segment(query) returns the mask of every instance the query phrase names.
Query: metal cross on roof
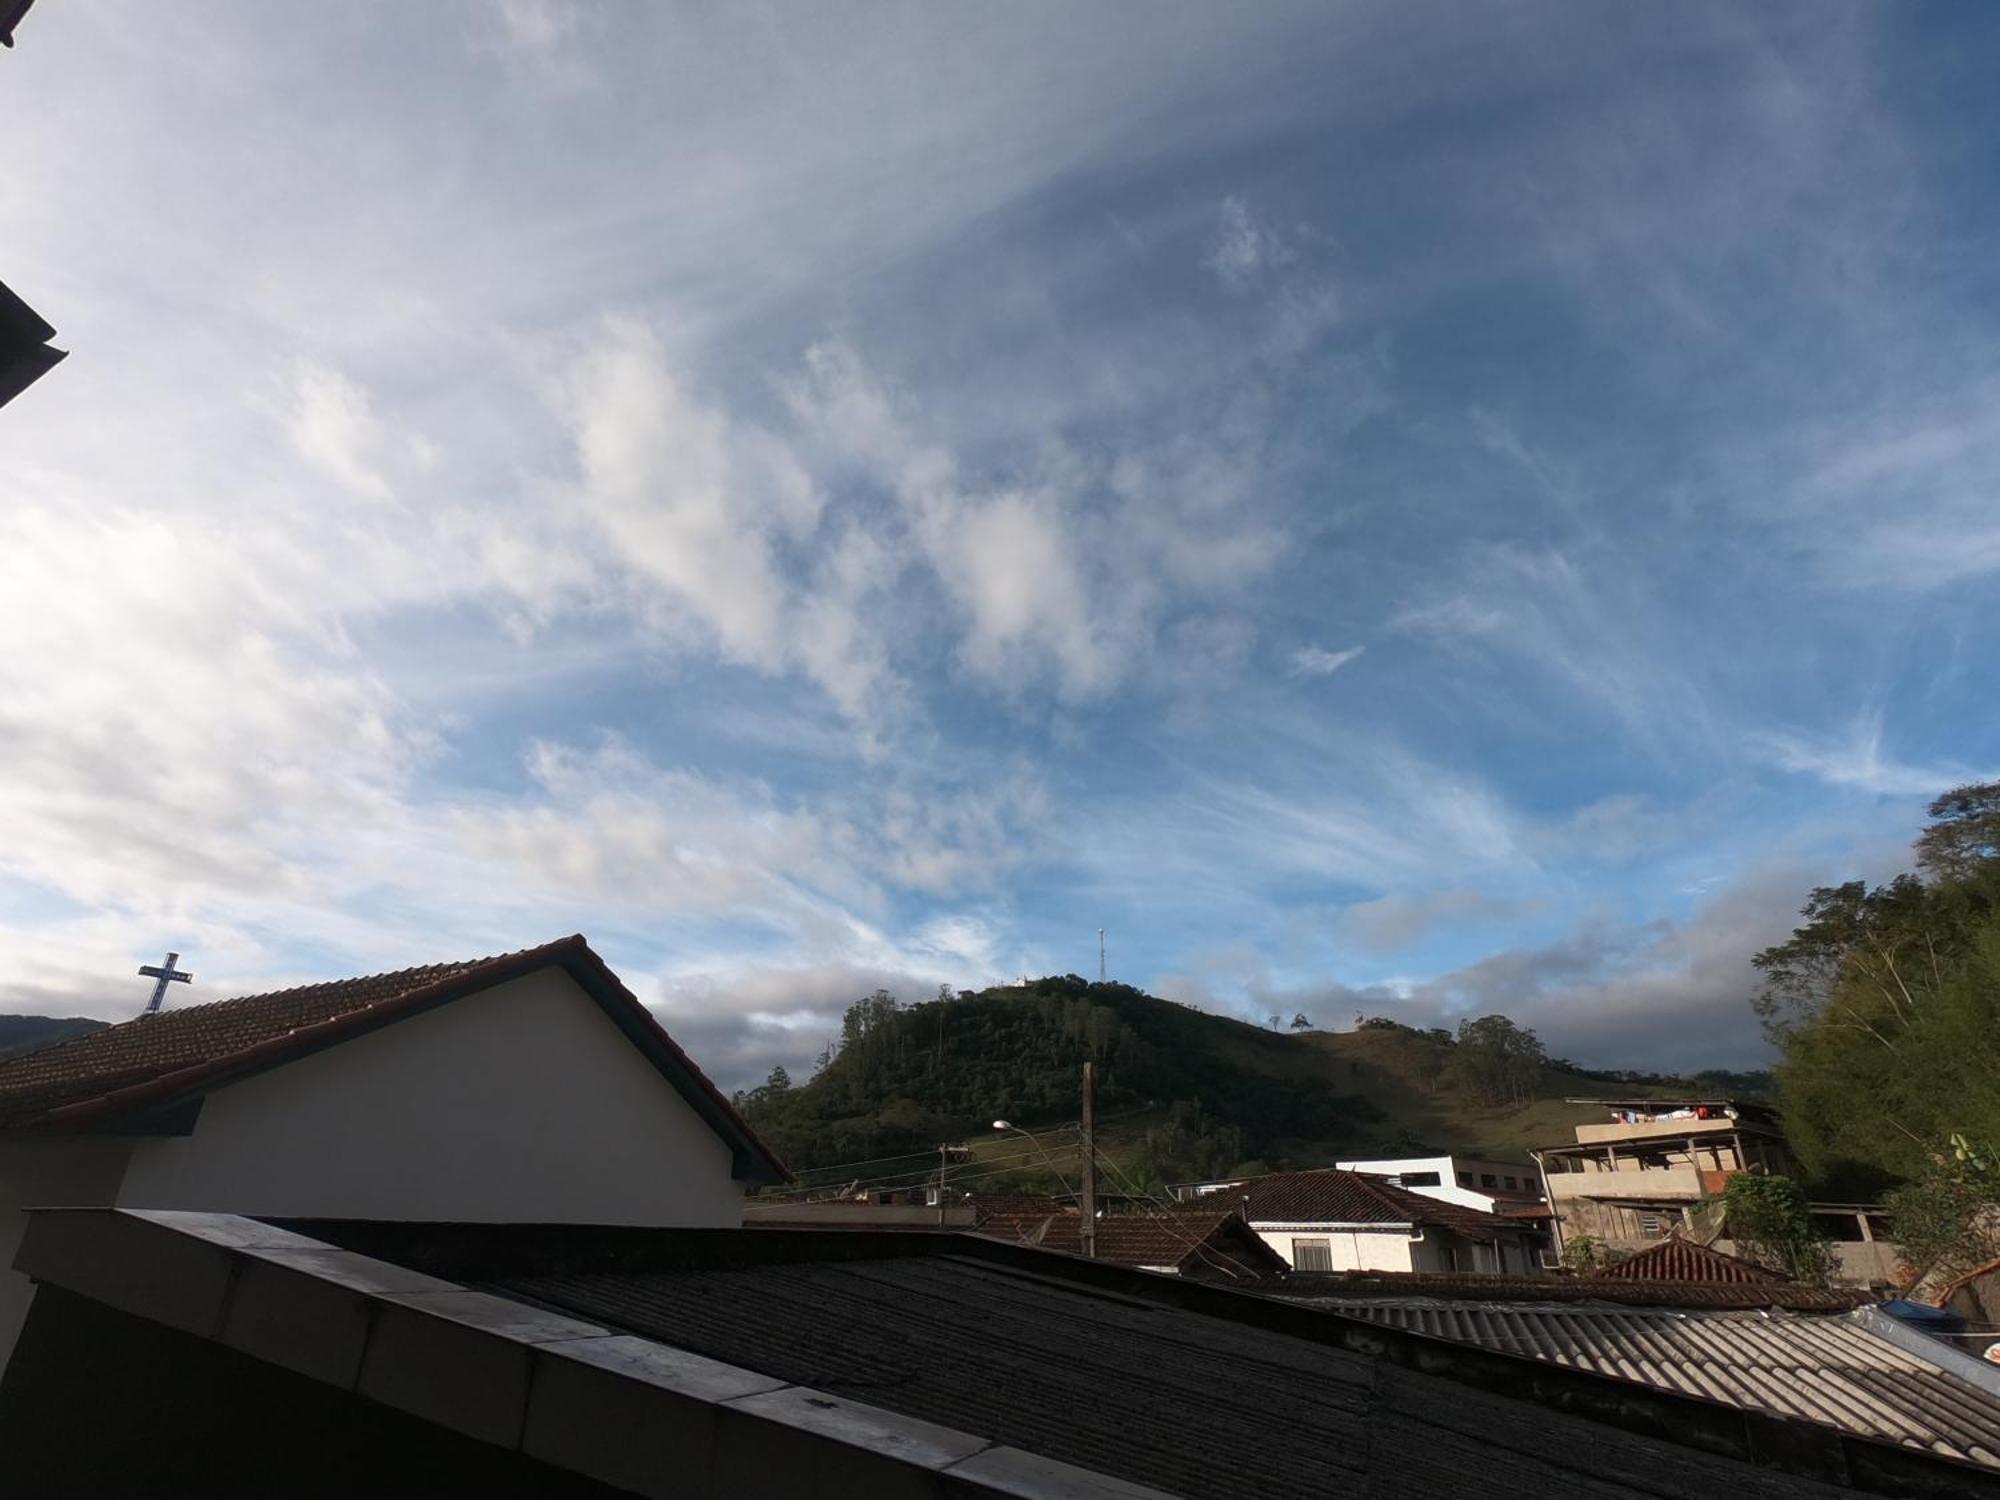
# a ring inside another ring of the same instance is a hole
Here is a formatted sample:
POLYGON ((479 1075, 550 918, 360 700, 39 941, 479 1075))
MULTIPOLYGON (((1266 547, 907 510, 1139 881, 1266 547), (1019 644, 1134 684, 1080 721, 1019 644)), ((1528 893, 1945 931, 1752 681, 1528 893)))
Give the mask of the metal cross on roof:
POLYGON ((192 974, 178 970, 175 966, 180 956, 177 952, 168 952, 163 965, 157 966, 151 965, 141 966, 138 971, 140 975, 155 978, 156 982, 150 999, 143 1014, 150 1015, 160 1010, 169 982, 191 982, 192 974))

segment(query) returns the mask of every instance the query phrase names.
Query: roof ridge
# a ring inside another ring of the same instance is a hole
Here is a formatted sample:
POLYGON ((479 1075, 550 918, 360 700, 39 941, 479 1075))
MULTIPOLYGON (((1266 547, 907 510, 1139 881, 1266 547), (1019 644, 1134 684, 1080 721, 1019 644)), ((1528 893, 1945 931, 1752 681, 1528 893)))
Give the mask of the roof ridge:
POLYGON ((509 952, 472 959, 413 965, 402 968, 298 984, 275 990, 254 991, 185 1005, 173 1006, 104 1024, 100 1029, 65 1038, 46 1046, 0 1058, 0 1074, 4 1074, 8 1065, 32 1058, 44 1061, 68 1048, 102 1038, 104 1034, 163 1017, 197 1015, 224 1007, 255 1001, 273 1001, 363 984, 374 984, 422 975, 452 975, 575 943, 580 937, 575 935, 509 952))

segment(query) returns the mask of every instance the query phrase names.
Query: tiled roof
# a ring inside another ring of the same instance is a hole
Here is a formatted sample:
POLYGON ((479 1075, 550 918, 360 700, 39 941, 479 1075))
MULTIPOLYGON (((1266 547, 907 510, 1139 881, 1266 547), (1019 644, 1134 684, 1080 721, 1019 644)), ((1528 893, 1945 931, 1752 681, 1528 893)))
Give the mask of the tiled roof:
POLYGON ((499 957, 425 966, 160 1011, 25 1055, 0 1060, 0 1132, 79 1131, 172 1105, 226 1083, 529 973, 559 964, 595 1000, 737 1154, 738 1175, 781 1182, 789 1173, 725 1098, 579 935, 499 957))
POLYGON ((1675 1236, 1594 1273, 1594 1278, 1610 1277, 1632 1280, 1660 1280, 1686 1282, 1766 1283, 1782 1281, 1784 1277, 1745 1260, 1675 1236))
POLYGON ((1519 1227, 1496 1216, 1413 1192, 1376 1175, 1334 1169, 1265 1175, 1203 1193, 1198 1201, 1242 1204, 1245 1217, 1252 1223, 1407 1224, 1447 1228, 1483 1240, 1519 1227))
POLYGON ((1593 1308, 1580 1305, 1410 1302, 1340 1303, 1339 1311, 1404 1329, 1646 1384, 1747 1409, 1814 1422, 1855 1434, 1922 1448, 1950 1457, 2000 1468, 2000 1398, 1938 1368, 1843 1317, 1593 1308))
MULTIPOLYGON (((1134 1267, 1171 1267, 1222 1270, 1225 1259, 1240 1265, 1245 1262, 1274 1275, 1286 1270, 1284 1259, 1255 1236, 1232 1207, 1178 1207, 1111 1211, 1096 1220, 1095 1251, 1098 1260, 1134 1267)), ((1075 1204, 1065 1200, 1024 1195, 996 1195, 974 1199, 979 1233, 1072 1254, 1082 1253, 1082 1217, 1075 1204)))
POLYGON ((1667 1308, 1742 1310, 1777 1308, 1799 1311, 1844 1311, 1875 1301, 1872 1293, 1860 1288, 1822 1288, 1784 1282, 1680 1282, 1557 1275, 1538 1276, 1365 1271, 1291 1274, 1282 1295, 1309 1299, 1392 1298, 1424 1297, 1457 1300, 1555 1301, 1667 1308))
POLYGON ((237 1056, 306 1028, 354 1016, 443 980, 498 960, 483 959, 432 965, 165 1010, 103 1029, 0 1063, 0 1125, 16 1125, 81 1102, 98 1099, 122 1089, 237 1056))

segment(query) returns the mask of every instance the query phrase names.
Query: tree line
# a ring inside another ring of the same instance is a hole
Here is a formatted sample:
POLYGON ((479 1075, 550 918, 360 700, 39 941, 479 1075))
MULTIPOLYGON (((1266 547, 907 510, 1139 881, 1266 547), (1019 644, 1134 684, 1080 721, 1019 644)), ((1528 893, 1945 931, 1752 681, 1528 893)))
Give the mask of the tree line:
POLYGON ((1897 1235, 1913 1268, 1966 1268, 2000 1256, 2000 939, 2000 782, 1962 786, 1935 799, 1914 849, 1914 869, 1877 886, 1858 881, 1811 890, 1791 937, 1754 957, 1763 982, 1753 1002, 1782 1058, 1775 1071, 1780 1111, 1815 1196, 1848 1202, 1886 1195, 1897 1235))

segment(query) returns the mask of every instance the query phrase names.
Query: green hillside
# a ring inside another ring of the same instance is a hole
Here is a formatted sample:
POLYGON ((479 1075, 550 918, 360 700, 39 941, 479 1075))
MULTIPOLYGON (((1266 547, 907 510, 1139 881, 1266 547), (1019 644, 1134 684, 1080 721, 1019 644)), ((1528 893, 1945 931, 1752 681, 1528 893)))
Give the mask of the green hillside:
POLYGON ((57 1018, 28 1015, 0 1015, 0 1057, 29 1052, 104 1028, 107 1023, 85 1018, 57 1018))
MULTIPOLYGON (((1117 1171, 1136 1185, 1258 1168, 1323 1165, 1337 1158, 1459 1150, 1524 1159, 1526 1147, 1570 1140, 1574 1124, 1600 1117, 1591 1107, 1562 1104, 1565 1094, 1642 1096, 1688 1089, 1691 1082, 1586 1073, 1542 1057, 1531 1035, 1490 1019, 1475 1024, 1466 1039, 1374 1020, 1351 1032, 1275 1031, 1169 1002, 1128 987, 1062 976, 906 1006, 881 993, 849 1008, 841 1042, 802 1086, 777 1073, 767 1085, 738 1096, 741 1108, 795 1168, 818 1179, 843 1175, 858 1180, 924 1171, 920 1155, 945 1142, 970 1142, 981 1178, 1016 1171, 1039 1181, 1065 1169, 1077 1113, 1081 1063, 1096 1063, 1101 1140, 1117 1171), (1002 1118, 1042 1135, 1048 1156, 991 1129, 1002 1118)), ((1706 1085, 1743 1092, 1759 1080, 1739 1077, 1706 1085)))

